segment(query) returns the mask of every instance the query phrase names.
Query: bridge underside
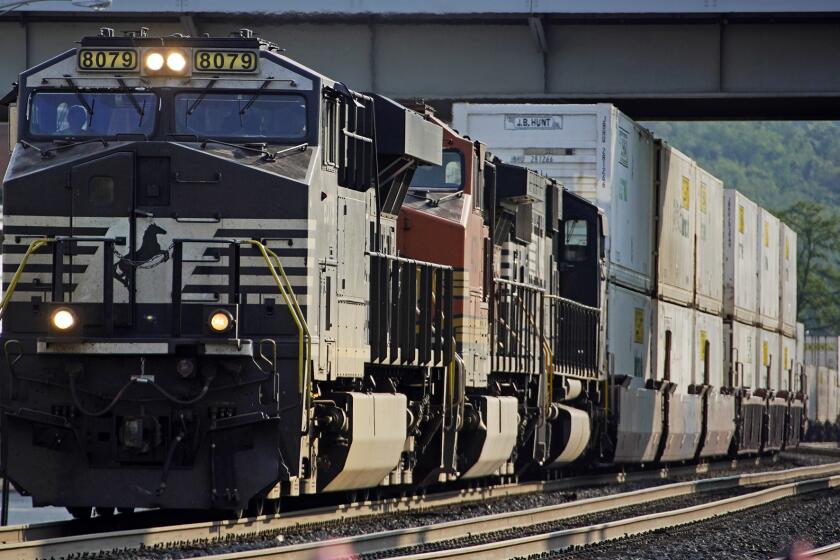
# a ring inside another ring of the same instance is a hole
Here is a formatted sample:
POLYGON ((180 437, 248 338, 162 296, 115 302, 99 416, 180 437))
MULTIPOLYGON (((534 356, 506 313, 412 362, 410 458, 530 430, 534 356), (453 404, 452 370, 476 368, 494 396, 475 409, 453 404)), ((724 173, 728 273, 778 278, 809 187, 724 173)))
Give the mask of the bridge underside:
POLYGON ((152 34, 207 33, 224 35, 245 26, 286 48, 288 55, 360 90, 372 90, 403 100, 422 98, 448 115, 452 101, 615 102, 637 119, 840 119, 840 17, 837 13, 724 15, 566 16, 557 14, 437 15, 264 14, 259 16, 228 13, 156 13, 154 19, 135 13, 109 11, 100 13, 53 13, 7 14, 0 22, 0 44, 5 55, 0 63, 0 79, 11 82, 18 71, 73 46, 82 35, 95 34, 100 26, 114 27, 118 32, 149 26, 152 34))

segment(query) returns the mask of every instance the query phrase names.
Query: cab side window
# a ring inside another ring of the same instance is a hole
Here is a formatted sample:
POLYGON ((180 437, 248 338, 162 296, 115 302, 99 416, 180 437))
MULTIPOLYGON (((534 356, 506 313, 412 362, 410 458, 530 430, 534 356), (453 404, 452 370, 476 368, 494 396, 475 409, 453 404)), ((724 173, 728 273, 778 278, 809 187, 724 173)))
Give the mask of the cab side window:
POLYGON ((322 124, 323 152, 323 164, 329 167, 336 168, 338 165, 339 134, 338 117, 339 113, 338 106, 338 100, 334 97, 325 97, 322 124))
POLYGON ((584 220, 569 220, 564 223, 564 239, 563 260, 567 262, 582 262, 587 260, 588 248, 588 223, 584 220))

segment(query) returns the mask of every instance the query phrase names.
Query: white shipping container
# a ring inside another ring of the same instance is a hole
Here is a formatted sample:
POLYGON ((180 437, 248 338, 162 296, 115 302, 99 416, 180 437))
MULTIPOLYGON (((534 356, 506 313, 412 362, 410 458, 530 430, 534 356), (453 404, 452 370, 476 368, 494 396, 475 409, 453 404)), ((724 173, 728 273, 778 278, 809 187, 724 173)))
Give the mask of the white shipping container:
POLYGON ((646 295, 612 284, 607 287, 607 345, 610 373, 614 375, 626 375, 645 379, 648 369, 651 317, 651 299, 646 295))
POLYGON ((751 324, 756 320, 757 306, 757 247, 756 236, 758 207, 755 203, 733 189, 724 189, 724 313, 726 318, 733 318, 741 322, 751 324))
POLYGON ((840 379, 836 370, 822 366, 808 365, 806 369, 808 388, 807 416, 810 422, 822 423, 827 421, 832 423, 837 421, 839 412, 838 407, 838 396, 840 396, 840 379))
POLYGON ((825 367, 837 370, 840 362, 840 356, 838 353, 838 336, 814 335, 805 336, 804 348, 805 364, 810 366, 825 367))
POLYGON ((695 317, 693 341, 693 367, 694 371, 693 383, 697 385, 705 383, 706 379, 705 371, 708 366, 708 384, 716 388, 728 386, 727 371, 724 370, 724 334, 722 317, 695 310, 695 317))
POLYGON ((781 222, 780 227, 780 256, 781 280, 779 292, 780 297, 779 304, 779 328, 782 333, 788 336, 795 336, 796 330, 797 306, 797 233, 787 225, 781 222))
POLYGON ((796 325, 796 361, 799 368, 804 367, 805 363, 805 329, 804 324, 798 322, 796 325))
POLYGON ((781 362, 779 337, 778 333, 761 328, 756 328, 756 334, 758 342, 757 349, 757 366, 755 370, 755 380, 751 387, 778 390, 781 370, 781 362))
POLYGON ((837 421, 838 417, 838 391, 840 391, 840 387, 838 387, 838 374, 837 370, 830 368, 818 368, 821 372, 824 370, 825 375, 820 377, 822 384, 820 388, 821 398, 825 404, 824 409, 822 413, 824 417, 823 421, 827 421, 833 423, 837 421))
POLYGON ((779 256, 780 220, 763 208, 759 208, 758 215, 757 249, 758 265, 758 304, 759 322, 763 328, 771 330, 779 329, 779 298, 780 276, 779 256))
POLYGON ((596 203, 606 214, 608 233, 606 243, 608 262, 608 277, 617 284, 649 293, 652 289, 654 227, 653 222, 654 200, 654 143, 652 134, 610 104, 569 105, 531 104, 482 104, 454 103, 453 108, 453 126, 460 132, 485 142, 491 152, 505 162, 526 166, 558 180, 568 189, 581 195, 596 203))
POLYGON ((659 297, 665 300, 685 305, 691 305, 694 299, 695 261, 695 221, 694 202, 696 187, 696 162, 661 140, 657 140, 657 175, 658 195, 656 251, 657 251, 656 268, 657 283, 656 290, 659 297))
POLYGON ((693 382, 693 336, 694 310, 686 307, 659 300, 654 300, 653 325, 651 343, 653 379, 662 380, 666 379, 666 368, 669 372, 669 378, 671 382, 677 384, 676 394, 688 395, 688 388, 693 382), (670 337, 670 350, 667 346, 670 337))
POLYGON ((719 315, 723 306, 723 251, 724 219, 723 182, 698 166, 697 177, 696 202, 694 206, 696 219, 695 234, 696 241, 695 262, 695 304, 698 309, 719 315))
POLYGON ((733 385, 737 387, 754 387, 754 374, 757 363, 756 349, 757 351, 756 330, 754 326, 741 323, 737 321, 726 321, 724 325, 724 342, 725 346, 724 363, 724 370, 729 376, 729 370, 733 372, 734 378, 733 385))
POLYGON ((809 421, 813 422, 817 422, 817 368, 813 366, 806 366, 805 370, 807 382, 807 389, 806 391, 808 400, 807 405, 807 410, 806 414, 809 421))
POLYGON ((828 383, 828 368, 808 365, 806 371, 808 386, 808 405, 807 415, 810 421, 815 422, 821 422, 825 421, 827 414, 828 395, 827 391, 828 383))
POLYGON ((779 353, 780 359, 780 379, 777 387, 782 390, 794 390, 798 385, 796 378, 797 373, 796 364, 796 339, 783 335, 779 335, 780 347, 779 353))

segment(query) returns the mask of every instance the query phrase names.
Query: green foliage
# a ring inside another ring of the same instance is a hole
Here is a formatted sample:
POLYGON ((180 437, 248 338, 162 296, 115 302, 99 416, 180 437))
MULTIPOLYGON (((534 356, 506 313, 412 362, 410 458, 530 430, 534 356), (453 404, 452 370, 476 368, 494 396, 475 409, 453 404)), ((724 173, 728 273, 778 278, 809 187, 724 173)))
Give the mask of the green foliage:
POLYGON ((736 188, 763 206, 778 212, 801 200, 811 200, 829 207, 840 205, 840 122, 680 122, 660 123, 645 123, 657 135, 698 161, 700 165, 724 181, 726 188, 736 188))
POLYGON ((805 322, 811 332, 840 332, 840 216, 836 209, 840 202, 840 122, 673 122, 669 123, 645 123, 656 134, 694 159, 705 169, 721 179, 727 188, 735 188, 777 215, 798 233, 798 306, 799 320, 805 322))
POLYGON ((798 291, 797 301, 799 318, 808 325, 811 332, 840 332, 840 270, 837 264, 837 256, 840 251, 840 225, 836 213, 813 201, 803 201, 795 204, 780 214, 780 218, 798 233, 797 245, 798 251, 797 273, 798 291))

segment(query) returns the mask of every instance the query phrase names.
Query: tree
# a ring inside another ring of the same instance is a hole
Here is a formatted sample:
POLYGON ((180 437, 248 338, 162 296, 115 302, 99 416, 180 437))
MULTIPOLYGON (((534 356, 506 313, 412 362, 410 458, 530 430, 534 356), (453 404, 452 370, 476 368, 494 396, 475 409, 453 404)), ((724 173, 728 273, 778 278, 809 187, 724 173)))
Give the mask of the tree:
POLYGON ((823 205, 812 201, 800 201, 780 213, 779 217, 798 234, 797 245, 798 249, 797 276, 798 289, 797 298, 798 314, 799 320, 808 324, 811 331, 836 332, 840 331, 840 268, 837 257, 840 252, 840 222, 836 213, 823 205))

